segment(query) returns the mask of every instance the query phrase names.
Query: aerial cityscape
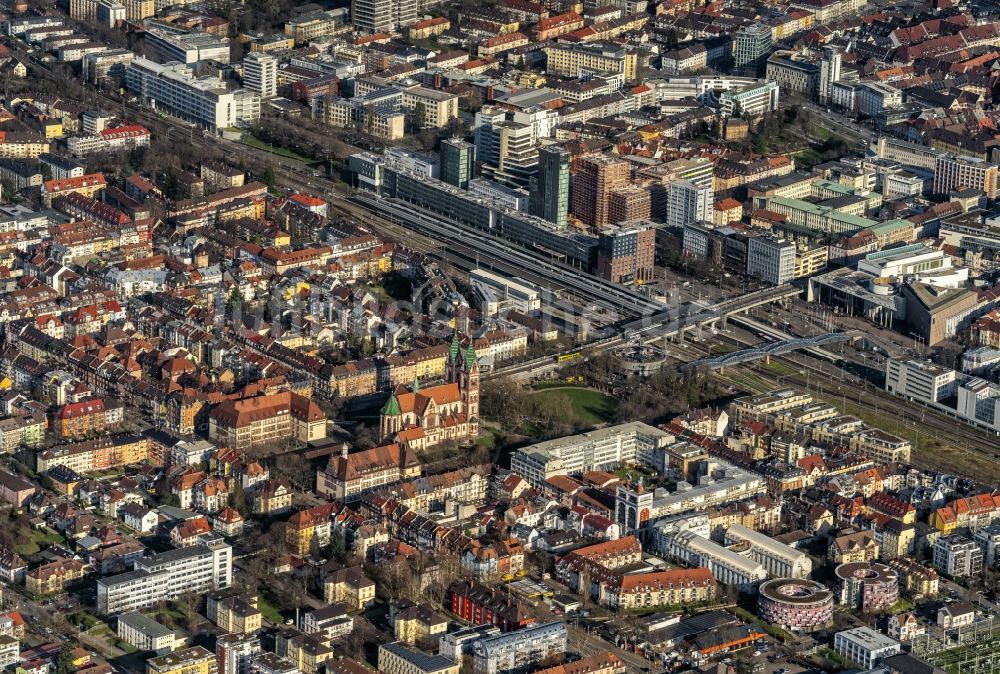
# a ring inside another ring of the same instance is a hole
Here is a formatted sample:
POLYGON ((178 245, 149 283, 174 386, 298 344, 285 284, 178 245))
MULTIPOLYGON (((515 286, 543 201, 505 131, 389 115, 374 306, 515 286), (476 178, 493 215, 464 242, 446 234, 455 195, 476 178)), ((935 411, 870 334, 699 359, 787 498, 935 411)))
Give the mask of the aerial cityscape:
POLYGON ((0 20, 0 673, 10 674, 1000 674, 1000 3, 971 0, 321 0, 3 0, 0 20))

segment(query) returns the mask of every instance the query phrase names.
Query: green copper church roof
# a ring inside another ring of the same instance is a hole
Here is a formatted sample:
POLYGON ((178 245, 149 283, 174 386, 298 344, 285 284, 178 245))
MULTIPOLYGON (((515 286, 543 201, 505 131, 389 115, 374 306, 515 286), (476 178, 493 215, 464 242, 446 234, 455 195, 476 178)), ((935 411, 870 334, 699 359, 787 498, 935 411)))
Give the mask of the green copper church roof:
POLYGON ((466 354, 466 367, 470 369, 476 360, 476 353, 473 345, 473 341, 470 339, 469 345, 466 354))
POLYGON ((401 414, 401 410, 397 396, 393 393, 382 409, 381 414, 389 416, 401 414))
POLYGON ((450 348, 449 352, 450 360, 455 360, 459 353, 460 349, 460 345, 457 331, 453 334, 453 339, 450 348))

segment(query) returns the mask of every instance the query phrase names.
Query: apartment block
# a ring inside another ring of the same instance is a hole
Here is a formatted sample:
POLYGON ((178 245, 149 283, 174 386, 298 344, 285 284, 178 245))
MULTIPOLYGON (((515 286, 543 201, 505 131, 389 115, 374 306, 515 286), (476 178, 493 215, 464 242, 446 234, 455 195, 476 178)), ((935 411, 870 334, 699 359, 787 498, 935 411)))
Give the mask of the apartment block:
POLYGON ((146 661, 146 674, 218 674, 216 655, 200 645, 190 648, 150 659, 146 661))
POLYGON ((145 33, 145 45, 149 57, 162 63, 177 62, 190 65, 209 60, 227 64, 230 57, 230 48, 227 40, 202 32, 196 32, 177 34, 154 28, 148 28, 145 33))
POLYGON ((640 422, 631 422, 597 430, 584 434, 559 438, 539 443, 517 450, 512 457, 511 469, 536 487, 541 487, 552 475, 577 475, 588 471, 614 469, 624 464, 637 463, 653 466, 655 452, 672 441, 673 436, 666 432, 640 422))
POLYGON ((936 158, 934 166, 934 178, 932 191, 936 194, 946 195, 951 192, 967 189, 983 191, 989 199, 995 199, 998 194, 998 177, 1000 169, 997 165, 983 160, 964 156, 945 155, 936 158))
POLYGON ((295 47, 302 47, 312 40, 332 35, 345 26, 345 21, 348 15, 347 8, 337 10, 321 11, 312 12, 300 15, 286 22, 284 29, 285 36, 293 39, 295 47))
POLYGON ((271 98, 277 94, 277 84, 278 58, 263 52, 252 52, 245 57, 243 62, 244 72, 244 86, 249 90, 258 94, 263 98, 271 98))
POLYGON ((174 599, 188 592, 198 593, 228 587, 232 579, 232 547, 217 536, 205 536, 199 545, 171 550, 136 560, 133 571, 100 579, 97 585, 97 609, 103 614, 110 615, 151 606, 163 601, 174 599))
MULTIPOLYGON (((567 648, 567 628, 563 622, 548 622, 527 627, 518 631, 485 638, 478 641, 473 645, 473 671, 477 674, 496 674, 509 671, 526 669, 550 657, 563 654, 567 648)), ((392 672, 391 674, 412 674, 405 672, 392 672)))
POLYGON ((214 132, 229 127, 248 125, 260 117, 260 96, 244 89, 228 90, 220 80, 211 77, 199 78, 184 63, 159 64, 144 58, 136 58, 125 68, 125 83, 128 90, 139 97, 143 104, 163 111, 214 132))
POLYGON ((150 438, 127 435, 119 435, 110 437, 57 446, 37 454, 36 469, 40 472, 45 472, 58 465, 64 465, 79 473, 108 470, 114 468, 140 463, 150 457, 150 438))
POLYGON ((932 547, 933 565, 940 572, 954 578, 962 578, 978 575, 983 570, 984 557, 983 550, 973 541, 961 535, 954 534, 947 536, 943 536, 936 541, 932 547))
POLYGON ((559 43, 545 48, 547 63, 547 70, 550 75, 574 78, 589 74, 615 74, 623 76, 625 80, 631 82, 636 80, 637 72, 637 52, 631 48, 593 43, 559 43))

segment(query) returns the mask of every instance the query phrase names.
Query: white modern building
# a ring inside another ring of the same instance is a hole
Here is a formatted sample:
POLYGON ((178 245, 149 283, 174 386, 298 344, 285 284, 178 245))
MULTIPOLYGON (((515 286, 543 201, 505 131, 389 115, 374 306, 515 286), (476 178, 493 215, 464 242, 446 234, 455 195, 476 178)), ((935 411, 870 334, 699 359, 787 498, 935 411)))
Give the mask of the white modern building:
POLYGON ((974 576, 982 571, 984 559, 983 551, 977 543, 961 535, 953 534, 938 538, 932 547, 933 565, 938 571, 954 578, 974 576))
POLYGON ((968 420, 974 420, 994 430, 1000 431, 1000 386, 993 383, 977 377, 962 382, 957 388, 957 410, 958 414, 968 420))
POLYGON ((882 110, 900 107, 902 103, 902 91, 890 85, 878 82, 864 82, 856 92, 856 102, 859 112, 873 118, 882 110))
POLYGON ((699 222, 711 222, 714 216, 714 192, 711 186, 697 185, 691 181, 684 179, 671 181, 667 189, 667 212, 666 221, 669 226, 678 228, 699 222))
POLYGON ((248 674, 250 664, 255 657, 261 655, 262 651, 260 637, 252 634, 223 634, 216 637, 216 651, 218 674, 248 674))
POLYGON ((121 3, 114 0, 99 0, 96 4, 96 17, 99 24, 109 28, 114 28, 121 22, 126 21, 126 7, 121 3))
POLYGON ((530 626, 513 632, 479 640, 473 646, 473 666, 475 674, 497 674, 501 672, 522 671, 552 656, 564 654, 567 648, 568 631, 565 624, 561 622, 548 622, 530 626))
POLYGON ((920 359, 888 359, 886 366, 886 390, 896 395, 926 403, 936 403, 957 393, 956 371, 920 359))
POLYGON ((152 619, 137 611, 130 611, 119 616, 117 620, 117 634, 119 638, 135 647, 138 651, 153 651, 159 653, 172 651, 185 643, 183 636, 152 619))
POLYGON ((872 670, 881 659, 901 652, 901 643, 866 626, 863 626, 836 633, 834 640, 834 649, 837 653, 858 664, 862 670, 872 670))
POLYGON ((771 27, 762 23, 757 23, 738 30, 733 41, 733 55, 734 67, 738 69, 753 68, 761 64, 771 51, 773 36, 771 27))
POLYGON ((182 63, 161 65, 144 58, 136 58, 124 68, 126 88, 139 97, 144 105, 160 110, 214 132, 231 127, 245 127, 260 118, 261 100, 259 95, 245 89, 227 90, 220 80, 211 77, 201 78, 195 76, 192 70, 182 63))
POLYGON ((852 112, 857 108, 858 92, 861 87, 861 83, 852 81, 839 80, 832 83, 830 90, 830 95, 828 102, 832 108, 848 112, 852 112))
POLYGON ((356 30, 371 33, 375 33, 384 31, 393 32, 398 28, 415 22, 418 17, 418 7, 425 6, 414 0, 352 0, 350 15, 356 30))
POLYGON ((151 606, 163 601, 174 599, 188 592, 197 593, 228 587, 232 579, 232 547, 219 536, 205 535, 198 545, 170 550, 134 561, 134 571, 99 579, 97 585, 97 608, 100 613, 110 615, 151 606))
POLYGON ((480 299, 482 312, 486 315, 494 316, 508 310, 513 310, 523 313, 530 313, 540 309, 541 304, 539 289, 520 279, 510 279, 486 270, 476 269, 469 272, 470 284, 480 299))
POLYGON ((958 288, 964 287, 968 277, 968 268, 955 268, 952 262, 952 256, 941 250, 923 247, 918 244, 871 254, 858 262, 857 270, 877 278, 894 279, 924 282, 937 287, 958 288))
POLYGON ((963 353, 961 361, 961 371, 966 374, 977 376, 982 376, 986 375, 1000 364, 1000 349, 988 346, 981 346, 972 348, 963 353))
POLYGON ((757 117, 769 112, 777 111, 779 103, 779 86, 774 81, 765 81, 738 89, 725 92, 718 98, 721 114, 726 117, 741 116, 757 117))
POLYGON ((820 76, 819 85, 817 93, 820 105, 826 105, 830 99, 832 84, 840 79, 842 58, 838 47, 830 45, 823 47, 823 54, 820 66, 820 76))
POLYGON ((439 654, 456 662, 462 662, 467 655, 471 655, 474 644, 480 640, 500 635, 502 630, 493 625, 477 625, 441 635, 439 643, 439 654))
POLYGON ((983 562, 987 568, 995 568, 1000 560, 998 556, 998 550, 1000 550, 1000 525, 992 525, 974 532, 973 540, 979 547, 983 556, 983 562))
POLYGON ((733 524, 725 531, 724 541, 727 546, 743 545, 749 548, 749 558, 763 565, 770 575, 778 577, 807 578, 812 569, 812 562, 808 554, 784 544, 762 533, 738 524, 733 524))
POLYGON ((749 239, 747 249, 747 275, 775 285, 779 285, 792 281, 795 275, 795 267, 796 247, 794 243, 783 238, 771 236, 754 236, 749 239))
POLYGON ((144 37, 147 54, 150 58, 162 63, 178 62, 189 65, 210 60, 225 64, 229 64, 230 54, 230 46, 228 41, 205 32, 196 32, 177 34, 156 28, 150 28, 145 31, 144 37))
POLYGON ((476 178, 469 181, 468 188, 470 195, 476 195, 486 197, 515 211, 527 211, 529 203, 529 192, 522 188, 512 187, 496 181, 483 178, 476 178))
POLYGON ((511 470, 519 474, 535 487, 541 486, 549 478, 555 475, 576 475, 595 470, 612 470, 624 465, 636 463, 652 466, 657 449, 665 446, 674 440, 673 435, 642 422, 630 422, 577 435, 554 439, 532 445, 516 451, 511 457, 511 470))
POLYGON ((243 82, 246 89, 255 93, 264 98, 271 98, 277 95, 277 82, 278 60, 275 56, 262 52, 250 52, 243 60, 244 74, 243 82))

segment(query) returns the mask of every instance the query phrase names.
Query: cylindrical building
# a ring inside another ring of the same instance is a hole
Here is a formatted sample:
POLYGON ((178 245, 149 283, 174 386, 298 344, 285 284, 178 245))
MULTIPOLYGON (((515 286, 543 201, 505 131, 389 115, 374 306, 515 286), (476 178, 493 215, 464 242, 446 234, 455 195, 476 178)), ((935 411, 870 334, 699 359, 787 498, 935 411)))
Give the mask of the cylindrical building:
POLYGON ((801 632, 810 632, 832 624, 833 614, 833 592, 821 584, 811 580, 788 578, 776 578, 765 582, 758 588, 758 615, 764 620, 792 631, 801 632))
POLYGON ((866 613, 887 609, 899 600, 898 573, 887 565, 875 562, 849 562, 837 566, 835 570, 837 592, 840 603, 859 609, 866 613))

